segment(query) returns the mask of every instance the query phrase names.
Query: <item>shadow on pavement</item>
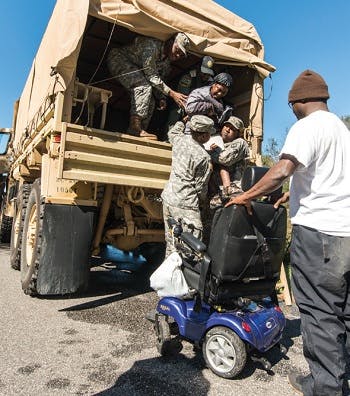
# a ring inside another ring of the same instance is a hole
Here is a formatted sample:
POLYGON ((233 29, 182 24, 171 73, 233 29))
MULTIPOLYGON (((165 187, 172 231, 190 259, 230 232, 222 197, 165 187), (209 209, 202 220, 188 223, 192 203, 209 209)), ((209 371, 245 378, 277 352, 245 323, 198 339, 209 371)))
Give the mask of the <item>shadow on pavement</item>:
POLYGON ((4 243, 0 243, 0 249, 2 250, 6 250, 6 251, 10 250, 10 244, 4 243))
POLYGON ((211 384, 202 375, 203 364, 200 355, 189 358, 181 354, 176 356, 167 358, 164 357, 154 358, 136 361, 131 368, 120 376, 112 387, 101 392, 95 394, 95 396, 123 396, 127 395, 140 396, 148 395, 167 396, 207 395, 211 384))
MULTIPOLYGON (((89 301, 63 309, 61 311, 76 311, 95 308, 152 291, 150 287, 149 277, 155 268, 150 266, 146 263, 144 264, 145 268, 139 268, 138 270, 128 267, 121 269, 117 267, 106 269, 101 268, 96 271, 91 271, 89 287, 88 291, 84 293, 74 295, 69 297, 63 296, 60 298, 76 298, 95 297, 102 296, 102 298, 89 301)), ((59 298, 57 295, 50 298, 59 298)))
POLYGON ((164 248, 154 244, 142 249, 142 255, 148 259, 142 261, 138 259, 118 262, 104 261, 96 261, 90 272, 90 277, 88 289, 83 292, 58 296, 38 296, 38 298, 58 300, 71 299, 77 299, 102 296, 101 299, 90 301, 63 309, 62 311, 75 311, 94 308, 127 298, 146 293, 151 291, 149 279, 151 275, 162 262, 164 255, 164 248))

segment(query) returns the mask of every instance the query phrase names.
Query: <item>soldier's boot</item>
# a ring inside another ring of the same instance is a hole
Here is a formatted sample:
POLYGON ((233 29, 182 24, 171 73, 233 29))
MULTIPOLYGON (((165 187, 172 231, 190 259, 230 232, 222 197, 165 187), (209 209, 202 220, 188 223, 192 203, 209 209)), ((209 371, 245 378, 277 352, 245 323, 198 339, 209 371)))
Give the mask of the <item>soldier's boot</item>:
POLYGON ((154 134, 149 133, 146 131, 142 129, 141 122, 141 117, 136 115, 132 115, 131 117, 130 115, 130 122, 128 130, 128 133, 132 134, 132 135, 144 138, 151 140, 158 140, 157 136, 154 134))

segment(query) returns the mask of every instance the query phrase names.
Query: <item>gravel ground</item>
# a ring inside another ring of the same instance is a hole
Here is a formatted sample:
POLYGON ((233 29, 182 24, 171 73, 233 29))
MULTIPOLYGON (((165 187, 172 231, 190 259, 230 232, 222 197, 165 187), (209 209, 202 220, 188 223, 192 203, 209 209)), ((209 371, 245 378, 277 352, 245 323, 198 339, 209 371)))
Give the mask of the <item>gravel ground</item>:
POLYGON ((155 395, 159 396, 206 395, 264 396, 295 395, 287 381, 287 373, 292 370, 307 373, 306 363, 303 357, 298 310, 294 307, 282 307, 287 318, 287 325, 282 341, 288 349, 287 359, 283 358, 278 350, 269 351, 267 355, 273 365, 271 372, 264 371, 259 364, 249 361, 240 376, 233 380, 225 380, 218 377, 205 367, 201 353, 194 351, 191 344, 185 342, 181 352, 177 357, 162 358, 157 353, 152 325, 144 319, 145 314, 156 305, 157 295, 149 289, 148 279, 153 267, 140 268, 134 273, 99 267, 92 271, 89 291, 83 295, 66 298, 32 298, 24 295, 20 289, 20 273, 9 268, 9 249, 7 245, 0 245, 0 312, 1 316, 0 327, 1 340, 0 349, 0 395, 111 395, 132 396, 155 395))

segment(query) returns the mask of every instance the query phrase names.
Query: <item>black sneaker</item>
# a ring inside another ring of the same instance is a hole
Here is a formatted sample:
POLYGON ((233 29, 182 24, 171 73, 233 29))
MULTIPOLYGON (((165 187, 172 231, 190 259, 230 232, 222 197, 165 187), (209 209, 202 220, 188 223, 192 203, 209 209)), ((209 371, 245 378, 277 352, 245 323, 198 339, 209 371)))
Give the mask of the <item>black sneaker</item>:
POLYGON ((294 389, 297 392, 302 395, 303 395, 303 386, 307 381, 309 377, 309 374, 308 376, 304 376, 300 374, 296 373, 289 373, 287 377, 290 384, 294 389))

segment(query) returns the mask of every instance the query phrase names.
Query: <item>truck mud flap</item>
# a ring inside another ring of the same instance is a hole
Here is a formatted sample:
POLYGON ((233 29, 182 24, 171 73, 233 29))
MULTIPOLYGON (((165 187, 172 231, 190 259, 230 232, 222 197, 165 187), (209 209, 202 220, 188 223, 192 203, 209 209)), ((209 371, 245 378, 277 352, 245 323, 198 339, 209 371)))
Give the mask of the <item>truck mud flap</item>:
POLYGON ((89 261, 91 242, 93 231, 95 208, 63 205, 46 205, 43 219, 42 238, 42 249, 40 255, 40 260, 37 283, 37 293, 43 295, 60 295, 78 292, 86 289, 88 285, 90 268, 89 261))

